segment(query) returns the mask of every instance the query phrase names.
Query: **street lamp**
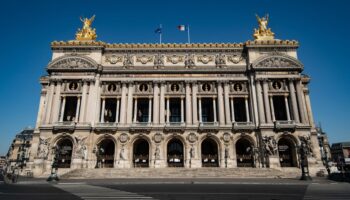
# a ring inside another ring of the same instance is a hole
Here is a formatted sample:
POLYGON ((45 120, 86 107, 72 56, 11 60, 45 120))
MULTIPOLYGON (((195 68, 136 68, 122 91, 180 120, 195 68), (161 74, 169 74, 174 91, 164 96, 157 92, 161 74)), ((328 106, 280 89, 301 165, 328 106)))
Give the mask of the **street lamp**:
POLYGON ((300 162, 302 173, 300 180, 312 180, 312 179, 309 174, 308 161, 307 156, 308 150, 306 144, 303 142, 302 142, 300 147, 299 148, 300 158, 301 164, 300 162))
POLYGON ((51 173, 47 180, 48 181, 59 181, 58 174, 57 176, 58 166, 58 159, 60 151, 60 147, 57 145, 51 150, 53 150, 54 156, 53 162, 52 164, 51 173))

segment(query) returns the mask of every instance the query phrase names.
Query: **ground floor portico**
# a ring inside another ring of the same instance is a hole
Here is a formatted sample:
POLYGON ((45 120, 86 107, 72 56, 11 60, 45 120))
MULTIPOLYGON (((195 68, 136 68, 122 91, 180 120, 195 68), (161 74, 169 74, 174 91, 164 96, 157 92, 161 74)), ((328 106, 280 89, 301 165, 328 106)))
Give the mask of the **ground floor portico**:
MULTIPOLYGON (((73 132, 67 132, 53 133, 48 131, 40 133, 39 144, 39 151, 33 162, 28 163, 36 176, 50 171, 55 154, 54 150, 56 146, 59 147, 58 160, 58 168, 79 169, 112 168, 274 168, 276 169, 294 167, 299 167, 299 159, 298 148, 301 142, 308 134, 307 132, 289 132, 277 133, 252 131, 248 132, 216 131, 218 132, 209 131, 205 132, 199 131, 186 130, 182 132, 148 131, 150 132, 118 131, 87 132, 78 130, 73 132)), ((310 152, 308 159, 310 167, 318 166, 317 160, 312 153, 313 146, 310 146, 310 152)))

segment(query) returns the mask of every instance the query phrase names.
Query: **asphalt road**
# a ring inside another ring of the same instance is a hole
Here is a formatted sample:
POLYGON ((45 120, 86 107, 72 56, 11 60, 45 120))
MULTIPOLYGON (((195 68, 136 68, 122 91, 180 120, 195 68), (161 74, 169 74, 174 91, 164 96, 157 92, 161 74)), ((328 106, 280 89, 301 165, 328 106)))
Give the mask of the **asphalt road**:
POLYGON ((325 181, 302 182, 294 180, 285 180, 265 179, 253 180, 255 179, 215 180, 180 180, 176 181, 168 180, 154 180, 150 181, 146 180, 87 180, 61 181, 57 184, 48 184, 44 180, 26 181, 8 185, 0 181, 0 200, 19 200, 23 199, 30 200, 48 200, 59 199, 63 200, 84 199, 88 200, 101 199, 164 199, 170 200, 181 199, 195 200, 200 199, 211 199, 215 200, 222 199, 261 200, 283 200, 292 199, 294 200, 303 199, 307 200, 312 199, 330 199, 334 200, 341 199, 350 199, 350 184, 325 181))

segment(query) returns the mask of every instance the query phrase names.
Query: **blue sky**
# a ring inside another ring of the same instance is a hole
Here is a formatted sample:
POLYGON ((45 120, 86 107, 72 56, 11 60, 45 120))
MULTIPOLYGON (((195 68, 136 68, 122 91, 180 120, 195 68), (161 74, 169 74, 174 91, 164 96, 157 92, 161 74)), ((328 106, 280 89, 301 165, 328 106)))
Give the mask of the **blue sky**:
POLYGON ((96 18, 93 24, 97 31, 98 40, 113 43, 152 43, 157 42, 158 38, 154 31, 159 24, 163 24, 163 42, 170 43, 186 43, 186 33, 177 31, 176 26, 180 24, 189 24, 191 28, 191 40, 196 43, 207 42, 242 42, 252 39, 253 28, 257 26, 255 13, 261 14, 270 13, 270 26, 278 39, 294 39, 300 42, 298 55, 305 67, 305 73, 312 77, 310 86, 312 106, 316 122, 321 122, 323 128, 328 134, 331 142, 350 140, 348 128, 350 122, 349 118, 350 110, 349 106, 350 94, 350 67, 348 63, 350 55, 349 47, 350 19, 349 15, 350 1, 342 0, 324 1, 320 0, 316 1, 296 0, 291 1, 269 0, 245 0, 185 1, 181 0, 173 1, 111 1, 104 0, 94 1, 90 0, 52 1, 2 0, 0 10, 0 36, 1 40, 0 57, 1 61, 0 68, 0 112, 0 155, 5 154, 15 134, 27 126, 34 126, 38 108, 40 90, 39 77, 46 74, 44 69, 51 58, 50 42, 56 40, 72 40, 77 29, 81 27, 80 16, 90 16, 96 13, 96 18))

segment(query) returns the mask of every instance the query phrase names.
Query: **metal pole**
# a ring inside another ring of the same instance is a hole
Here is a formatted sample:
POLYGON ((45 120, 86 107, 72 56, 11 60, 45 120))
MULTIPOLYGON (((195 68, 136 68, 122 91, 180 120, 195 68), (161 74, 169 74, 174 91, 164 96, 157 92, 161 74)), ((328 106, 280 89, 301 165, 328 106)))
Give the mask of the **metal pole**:
POLYGON ((189 25, 187 25, 187 29, 188 39, 188 44, 190 44, 190 29, 189 25))
POLYGON ((162 41, 162 24, 160 24, 160 35, 159 42, 161 45, 162 41))

